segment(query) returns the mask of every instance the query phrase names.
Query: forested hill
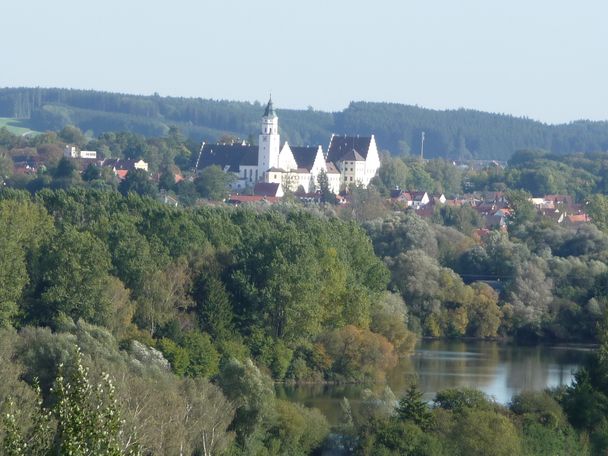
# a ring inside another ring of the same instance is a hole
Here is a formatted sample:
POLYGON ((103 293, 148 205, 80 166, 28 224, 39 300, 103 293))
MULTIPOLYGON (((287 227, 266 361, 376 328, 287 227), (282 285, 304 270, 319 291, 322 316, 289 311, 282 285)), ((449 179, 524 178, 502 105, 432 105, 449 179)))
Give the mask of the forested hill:
MULTIPOLYGON (((608 151, 608 122, 579 121, 560 125, 549 125, 528 119, 464 109, 441 111, 405 105, 386 103, 353 102, 342 112, 330 113, 312 110, 298 110, 278 109, 283 138, 294 144, 327 144, 331 133, 366 134, 375 133, 380 148, 396 153, 408 152, 419 154, 421 131, 425 132, 424 157, 470 158, 507 160, 516 149, 541 148, 559 154, 578 152, 608 151)), ((70 123, 96 135, 108 131, 132 131, 148 136, 164 135, 172 124, 176 126, 187 136, 196 140, 214 141, 226 134, 246 139, 251 136, 256 139, 263 106, 257 103, 205 99, 131 95, 94 91, 34 88, 0 88, 0 117, 23 118, 22 124, 36 130, 57 130, 70 123)))

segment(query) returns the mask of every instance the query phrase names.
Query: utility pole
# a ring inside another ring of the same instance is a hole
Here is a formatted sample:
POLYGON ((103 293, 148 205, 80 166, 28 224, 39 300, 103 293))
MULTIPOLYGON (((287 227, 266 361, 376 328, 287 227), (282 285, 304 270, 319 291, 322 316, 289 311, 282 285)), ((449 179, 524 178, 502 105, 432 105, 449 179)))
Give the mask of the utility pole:
POLYGON ((424 158, 423 151, 424 153, 424 147, 425 133, 423 130, 421 133, 421 140, 420 155, 420 159, 423 160, 424 158))

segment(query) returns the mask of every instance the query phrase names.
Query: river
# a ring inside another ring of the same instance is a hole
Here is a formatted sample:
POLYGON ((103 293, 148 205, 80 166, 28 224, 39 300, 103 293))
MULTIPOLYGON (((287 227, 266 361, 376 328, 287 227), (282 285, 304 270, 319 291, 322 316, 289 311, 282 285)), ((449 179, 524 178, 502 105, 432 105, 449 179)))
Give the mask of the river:
MULTIPOLYGON (((591 347, 576 345, 547 345, 525 346, 488 341, 455 341, 421 340, 410 357, 404 358, 396 368, 387 375, 387 383, 397 397, 402 396, 412 379, 417 381, 427 400, 432 400, 436 392, 447 388, 464 387, 479 389, 503 404, 508 403, 513 395, 525 390, 537 390, 570 384, 577 369, 591 352, 591 347)), ((384 390, 384 385, 277 385, 277 396, 320 409, 328 418, 331 423, 336 423, 340 414, 340 401, 346 396, 355 408, 361 399, 362 392, 366 387, 378 391, 384 390)))

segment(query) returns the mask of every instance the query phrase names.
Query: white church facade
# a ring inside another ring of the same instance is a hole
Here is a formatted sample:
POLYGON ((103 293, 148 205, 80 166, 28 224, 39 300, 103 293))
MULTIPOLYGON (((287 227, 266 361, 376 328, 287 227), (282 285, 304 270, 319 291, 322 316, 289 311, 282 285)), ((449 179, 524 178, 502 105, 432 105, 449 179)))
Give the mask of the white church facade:
POLYGON ((374 135, 368 137, 332 135, 327 152, 324 153, 322 146, 291 146, 287 141, 281 145, 278 124, 278 117, 274 110, 272 100, 269 100, 264 112, 258 146, 244 144, 207 144, 203 142, 195 170, 214 165, 220 166, 224 171, 234 173, 237 178, 232 187, 236 190, 254 186, 256 182, 279 183, 286 190, 296 191, 300 190, 310 194, 319 188, 318 177, 321 172, 326 172, 329 187, 336 195, 341 189, 351 185, 367 186, 380 167, 380 161, 374 135))

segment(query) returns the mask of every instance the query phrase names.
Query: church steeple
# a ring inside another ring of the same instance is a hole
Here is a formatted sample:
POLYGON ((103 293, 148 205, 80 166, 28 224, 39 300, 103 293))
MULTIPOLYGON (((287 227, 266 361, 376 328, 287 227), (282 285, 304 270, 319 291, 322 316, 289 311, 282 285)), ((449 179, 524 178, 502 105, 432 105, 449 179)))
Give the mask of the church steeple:
POLYGON ((277 117, 273 106, 272 97, 271 94, 264 113, 264 117, 272 118, 273 117, 277 117))
POLYGON ((278 167, 280 146, 280 138, 278 130, 278 117, 274 110, 271 96, 262 117, 261 128, 261 132, 259 136, 258 155, 258 176, 262 177, 265 172, 274 167, 278 167))

